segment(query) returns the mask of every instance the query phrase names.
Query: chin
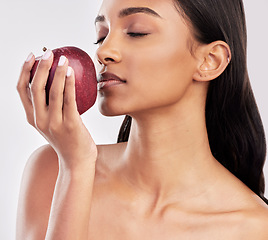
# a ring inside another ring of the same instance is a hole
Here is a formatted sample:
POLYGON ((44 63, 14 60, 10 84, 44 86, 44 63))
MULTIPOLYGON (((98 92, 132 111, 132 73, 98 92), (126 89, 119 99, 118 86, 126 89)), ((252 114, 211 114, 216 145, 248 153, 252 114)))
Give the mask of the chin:
POLYGON ((101 114, 108 117, 112 117, 117 116, 126 115, 125 110, 124 112, 121 106, 120 105, 122 104, 113 104, 109 103, 106 101, 100 100, 102 101, 98 101, 98 107, 101 114))

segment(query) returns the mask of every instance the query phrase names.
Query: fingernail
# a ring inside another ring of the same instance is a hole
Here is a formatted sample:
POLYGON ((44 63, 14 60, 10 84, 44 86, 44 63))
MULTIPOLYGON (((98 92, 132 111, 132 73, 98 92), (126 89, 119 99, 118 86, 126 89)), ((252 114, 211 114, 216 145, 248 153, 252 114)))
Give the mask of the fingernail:
POLYGON ((61 55, 58 63, 58 66, 63 66, 64 65, 66 61, 66 57, 62 55, 62 57, 61 55))
POLYGON ((52 54, 52 51, 50 49, 46 50, 46 51, 42 57, 43 60, 45 60, 49 59, 52 54))
POLYGON ((69 65, 67 71, 66 76, 69 77, 71 76, 73 70, 72 69, 69 65))
POLYGON ((26 60, 26 62, 28 62, 32 59, 33 55, 32 51, 28 56, 26 60))

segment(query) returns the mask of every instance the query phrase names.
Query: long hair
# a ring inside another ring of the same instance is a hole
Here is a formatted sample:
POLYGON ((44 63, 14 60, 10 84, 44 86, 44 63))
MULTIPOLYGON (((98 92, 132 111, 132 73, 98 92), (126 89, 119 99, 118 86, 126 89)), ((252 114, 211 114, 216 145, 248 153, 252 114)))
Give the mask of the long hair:
MULTIPOLYGON (((268 203, 264 196, 264 192, 265 188, 263 170, 266 154, 266 143, 264 131, 261 119, 249 80, 247 68, 247 35, 244 8, 242 0, 174 0, 175 6, 180 14, 190 23, 195 39, 201 43, 207 44, 219 40, 226 42, 230 47, 232 58, 225 71, 217 78, 210 82, 207 94, 205 118, 206 116, 206 124, 210 146, 213 156, 225 167, 267 203, 268 203)), ((118 142, 124 142, 128 141, 131 124, 131 116, 126 116, 120 129, 118 138, 118 142)))

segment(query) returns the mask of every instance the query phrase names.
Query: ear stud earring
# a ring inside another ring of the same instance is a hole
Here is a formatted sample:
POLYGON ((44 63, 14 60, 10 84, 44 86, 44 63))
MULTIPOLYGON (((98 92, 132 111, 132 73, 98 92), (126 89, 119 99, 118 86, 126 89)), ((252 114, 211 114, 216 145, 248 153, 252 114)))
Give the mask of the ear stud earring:
POLYGON ((206 78, 208 76, 205 74, 200 74, 202 73, 198 74, 201 76, 199 77, 203 77, 206 78))

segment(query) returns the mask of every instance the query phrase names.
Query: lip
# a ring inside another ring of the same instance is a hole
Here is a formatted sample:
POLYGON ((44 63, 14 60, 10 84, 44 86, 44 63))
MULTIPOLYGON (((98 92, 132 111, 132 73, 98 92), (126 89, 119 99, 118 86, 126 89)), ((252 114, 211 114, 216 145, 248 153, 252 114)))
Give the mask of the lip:
POLYGON ((121 78, 114 74, 109 72, 105 72, 105 73, 100 74, 97 79, 98 84, 98 88, 99 90, 104 88, 112 86, 121 84, 126 83, 126 81, 121 79, 121 78))

